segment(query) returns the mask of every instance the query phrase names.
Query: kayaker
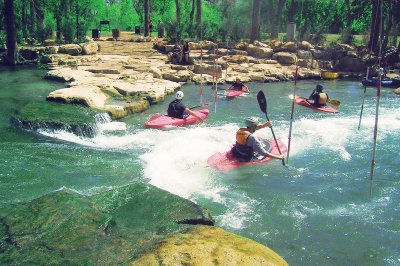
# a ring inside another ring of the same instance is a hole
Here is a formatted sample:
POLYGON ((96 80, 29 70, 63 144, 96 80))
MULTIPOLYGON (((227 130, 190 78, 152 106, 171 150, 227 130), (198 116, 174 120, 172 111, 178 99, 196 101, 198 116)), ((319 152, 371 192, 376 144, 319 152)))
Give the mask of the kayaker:
POLYGON ((323 85, 319 84, 317 84, 315 89, 314 89, 309 97, 308 101, 315 106, 319 107, 324 106, 326 106, 326 103, 329 102, 329 97, 327 93, 323 92, 323 85))
POLYGON ((236 136, 236 143, 232 149, 231 152, 235 159, 241 162, 255 161, 258 160, 258 155, 265 157, 268 156, 273 158, 283 160, 285 155, 276 155, 269 152, 264 148, 264 143, 252 134, 257 130, 267 127, 272 127, 272 123, 269 121, 263 124, 259 124, 259 121, 257 117, 247 117, 245 121, 246 128, 241 128, 237 131, 236 136))
POLYGON ((230 90, 236 90, 240 91, 245 90, 243 91, 248 91, 248 87, 245 85, 243 83, 238 76, 235 80, 235 82, 227 89, 230 90))
POLYGON ((174 100, 169 104, 167 114, 171 117, 183 119, 190 115, 191 115, 197 118, 202 122, 204 122, 204 119, 199 116, 196 112, 194 112, 188 108, 181 102, 185 94, 181 91, 177 91, 175 95, 175 100, 174 100))

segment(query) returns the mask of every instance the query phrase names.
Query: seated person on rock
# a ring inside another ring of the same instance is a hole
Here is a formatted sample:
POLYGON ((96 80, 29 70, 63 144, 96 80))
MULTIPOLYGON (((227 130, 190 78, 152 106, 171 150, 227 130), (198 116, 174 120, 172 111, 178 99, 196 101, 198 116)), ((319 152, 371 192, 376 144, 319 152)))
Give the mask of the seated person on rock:
POLYGON ((183 119, 191 115, 199 119, 199 120, 203 122, 204 120, 195 112, 194 112, 188 108, 181 102, 184 96, 183 92, 181 91, 177 91, 175 95, 175 100, 174 100, 169 104, 167 112, 168 116, 176 118, 183 119))
POLYGON ((274 158, 282 160, 284 159, 284 155, 275 155, 267 151, 263 142, 255 136, 253 134, 255 131, 265 127, 272 127, 272 123, 269 121, 263 124, 259 125, 259 121, 257 117, 249 117, 245 119, 246 128, 241 128, 237 131, 236 136, 236 144, 232 147, 231 153, 235 159, 241 162, 257 161, 259 156, 263 156, 264 158, 268 156, 274 158))
POLYGON ((183 45, 183 62, 181 63, 190 64, 189 57, 190 50, 189 46, 188 41, 185 41, 183 45))
POLYGON ((317 107, 326 106, 326 103, 329 102, 329 97, 327 93, 322 92, 323 90, 323 85, 319 84, 318 84, 309 97, 308 102, 317 107))
POLYGON ((249 90, 247 86, 243 84, 243 81, 242 83, 239 77, 237 77, 235 81, 228 89, 228 90, 232 90, 243 91, 241 90, 248 92, 249 90))
POLYGON ((173 51, 168 54, 169 61, 173 64, 180 64, 182 62, 183 54, 181 46, 176 42, 173 48, 173 51))

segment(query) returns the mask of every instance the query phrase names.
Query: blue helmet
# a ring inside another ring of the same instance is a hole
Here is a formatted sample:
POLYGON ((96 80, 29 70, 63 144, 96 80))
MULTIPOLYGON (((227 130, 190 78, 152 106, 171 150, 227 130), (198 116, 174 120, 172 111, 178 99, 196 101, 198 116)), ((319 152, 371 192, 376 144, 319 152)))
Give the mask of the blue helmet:
POLYGON ((316 89, 318 91, 322 91, 324 87, 322 84, 317 84, 316 89))

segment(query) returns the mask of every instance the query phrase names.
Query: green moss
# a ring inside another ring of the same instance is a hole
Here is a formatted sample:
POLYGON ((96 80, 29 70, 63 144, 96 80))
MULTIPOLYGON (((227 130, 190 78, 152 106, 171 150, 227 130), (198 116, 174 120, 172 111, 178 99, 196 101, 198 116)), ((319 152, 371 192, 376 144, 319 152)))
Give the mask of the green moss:
POLYGON ((43 101, 36 101, 28 104, 21 109, 15 116, 18 120, 36 122, 52 122, 72 125, 83 124, 94 124, 95 122, 94 116, 98 113, 97 111, 77 105, 67 104, 63 104, 51 102, 43 101))

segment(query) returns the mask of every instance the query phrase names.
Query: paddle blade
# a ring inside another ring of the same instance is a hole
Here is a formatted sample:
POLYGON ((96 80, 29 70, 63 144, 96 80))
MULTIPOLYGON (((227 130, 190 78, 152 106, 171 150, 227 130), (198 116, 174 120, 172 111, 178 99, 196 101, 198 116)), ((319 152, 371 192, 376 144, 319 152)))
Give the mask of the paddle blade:
POLYGON ((263 92, 263 91, 260 90, 257 95, 257 99, 261 110, 263 113, 266 113, 267 108, 267 104, 265 96, 263 92))
POLYGON ((334 105, 338 106, 342 103, 340 101, 332 99, 330 99, 329 102, 330 103, 334 105))

